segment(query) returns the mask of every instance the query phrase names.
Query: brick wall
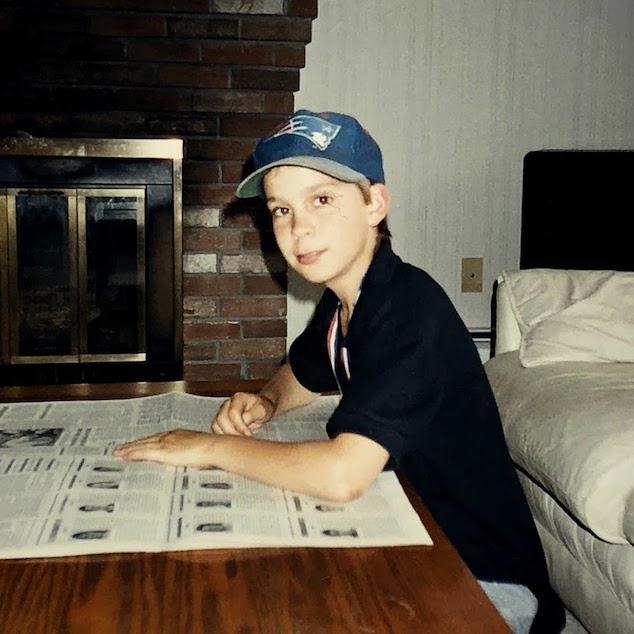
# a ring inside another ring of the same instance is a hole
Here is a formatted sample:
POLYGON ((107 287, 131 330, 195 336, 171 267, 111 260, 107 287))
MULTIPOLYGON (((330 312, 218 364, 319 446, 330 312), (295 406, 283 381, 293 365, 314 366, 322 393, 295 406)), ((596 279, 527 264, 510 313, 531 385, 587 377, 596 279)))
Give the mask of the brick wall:
POLYGON ((293 93, 299 88, 299 69, 304 66, 306 44, 310 41, 312 21, 318 13, 316 0, 61 0, 46 2, 3 1, 0 12, 0 137, 23 133, 46 137, 182 138, 186 147, 183 167, 184 379, 268 379, 286 352, 286 268, 267 227, 259 226, 257 210, 231 200, 255 140, 293 111, 293 93))

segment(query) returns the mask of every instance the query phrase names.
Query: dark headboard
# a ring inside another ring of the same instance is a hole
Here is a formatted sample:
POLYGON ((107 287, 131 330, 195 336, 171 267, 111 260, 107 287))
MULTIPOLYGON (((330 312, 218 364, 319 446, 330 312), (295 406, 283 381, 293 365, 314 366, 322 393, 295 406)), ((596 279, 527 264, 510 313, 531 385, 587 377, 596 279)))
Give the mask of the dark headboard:
POLYGON ((520 268, 557 268, 599 270, 634 270, 634 235, 628 227, 634 218, 634 150, 543 150, 530 152, 524 157, 523 176, 520 268))

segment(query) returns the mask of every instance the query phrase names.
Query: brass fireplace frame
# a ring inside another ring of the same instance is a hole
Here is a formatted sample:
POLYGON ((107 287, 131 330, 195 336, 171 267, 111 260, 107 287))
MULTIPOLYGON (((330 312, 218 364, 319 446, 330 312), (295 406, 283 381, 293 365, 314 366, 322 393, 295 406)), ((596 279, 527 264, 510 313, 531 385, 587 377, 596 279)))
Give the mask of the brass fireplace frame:
MULTIPOLYGON (((183 346, 182 289, 182 176, 183 141, 179 139, 59 139, 8 138, 0 140, 0 157, 39 157, 61 162, 73 158, 126 159, 165 159, 170 161, 172 168, 173 220, 174 322, 173 327, 174 361, 182 365, 183 346)), ((80 323, 74 324, 71 356, 21 357, 17 349, 15 282, 16 278, 15 221, 15 203, 18 193, 36 194, 47 190, 46 186, 28 186, 16 188, 5 184, 0 190, 0 348, 2 355, 0 362, 4 365, 51 363, 72 363, 75 356, 82 363, 118 361, 137 362, 146 360, 146 352, 142 345, 136 353, 124 354, 81 354, 85 347, 86 332, 81 327, 80 323)), ((69 238, 81 246, 86 235, 85 218, 85 200, 90 196, 136 197, 137 213, 137 258, 144 259, 143 225, 144 219, 145 189, 135 185, 116 185, 67 187, 54 185, 48 189, 68 198, 69 238)), ((71 260, 71 275, 77 282, 71 290, 71 300, 77 304, 79 315, 86 312, 86 252, 80 246, 71 260)), ((138 281, 138 314, 141 342, 145 334, 145 284, 140 274, 138 281)), ((144 261, 138 261, 138 270, 142 272, 144 261)))

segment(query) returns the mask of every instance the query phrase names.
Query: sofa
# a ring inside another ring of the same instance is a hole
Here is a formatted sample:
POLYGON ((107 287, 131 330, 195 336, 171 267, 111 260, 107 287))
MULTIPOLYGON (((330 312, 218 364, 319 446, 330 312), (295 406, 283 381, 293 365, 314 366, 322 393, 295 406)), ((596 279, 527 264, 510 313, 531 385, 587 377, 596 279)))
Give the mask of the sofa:
POLYGON ((634 272, 543 269, 538 268, 503 272, 497 282, 494 321, 494 356, 484 364, 500 411, 506 440, 542 540, 552 584, 570 612, 593 634, 632 634, 634 630, 634 272))

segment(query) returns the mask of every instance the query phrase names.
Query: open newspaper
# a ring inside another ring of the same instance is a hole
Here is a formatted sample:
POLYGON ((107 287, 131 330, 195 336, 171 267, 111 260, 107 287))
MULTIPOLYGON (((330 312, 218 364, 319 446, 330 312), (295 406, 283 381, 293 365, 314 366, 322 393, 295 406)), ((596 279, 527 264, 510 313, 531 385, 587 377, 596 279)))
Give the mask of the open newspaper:
MULTIPOLYGON (((151 463, 127 462, 112 457, 112 450, 118 443, 178 427, 208 431, 214 414, 224 399, 169 392, 163 395, 115 400, 0 404, 0 559, 114 552, 145 552, 233 547, 351 547, 433 543, 393 472, 383 472, 361 498, 347 504, 338 504, 264 485, 217 469, 178 468, 151 463)), ((309 406, 277 417, 256 433, 258 437, 280 441, 296 441, 325 438, 325 424, 338 399, 327 395, 309 406)))

